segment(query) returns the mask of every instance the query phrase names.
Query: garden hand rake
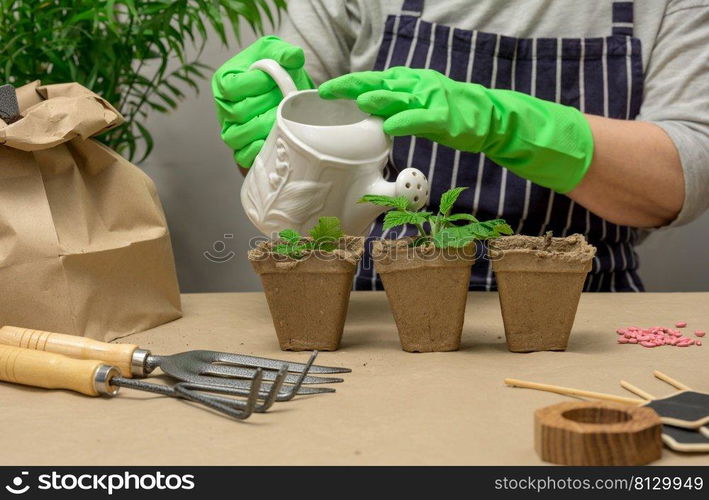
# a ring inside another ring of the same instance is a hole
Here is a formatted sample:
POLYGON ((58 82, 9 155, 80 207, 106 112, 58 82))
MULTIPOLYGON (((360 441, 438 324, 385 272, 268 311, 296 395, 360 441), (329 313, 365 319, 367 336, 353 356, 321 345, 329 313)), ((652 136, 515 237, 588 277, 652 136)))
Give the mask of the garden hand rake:
MULTIPOLYGON (((190 351, 167 356, 154 355, 149 351, 132 344, 111 344, 83 337, 8 326, 0 327, 0 344, 58 353, 81 359, 96 359, 118 367, 124 377, 145 377, 159 367, 167 374, 182 381, 198 384, 227 386, 233 389, 240 389, 245 396, 250 388, 250 381, 254 376, 257 368, 261 368, 263 380, 274 381, 281 367, 287 366, 286 383, 296 384, 278 395, 277 401, 289 400, 296 394, 315 394, 336 391, 332 388, 318 387, 302 387, 302 384, 342 383, 342 378, 311 376, 307 373, 333 374, 351 372, 346 368, 342 368, 313 365, 311 360, 305 364, 238 354, 201 350, 190 351), (298 388, 293 392, 292 387, 298 388)), ((272 384, 266 383, 262 385, 262 391, 269 391, 272 384)))
POLYGON ((239 420, 244 420, 254 412, 265 412, 274 403, 281 385, 285 378, 285 367, 279 374, 262 404, 258 404, 262 375, 260 368, 251 382, 250 390, 246 401, 210 394, 211 391, 234 396, 243 394, 227 387, 216 388, 187 383, 180 383, 173 387, 123 377, 115 366, 108 365, 96 360, 80 360, 54 353, 0 345, 0 381, 50 389, 65 389, 91 396, 107 395, 111 397, 117 395, 120 386, 177 398, 187 399, 239 420))

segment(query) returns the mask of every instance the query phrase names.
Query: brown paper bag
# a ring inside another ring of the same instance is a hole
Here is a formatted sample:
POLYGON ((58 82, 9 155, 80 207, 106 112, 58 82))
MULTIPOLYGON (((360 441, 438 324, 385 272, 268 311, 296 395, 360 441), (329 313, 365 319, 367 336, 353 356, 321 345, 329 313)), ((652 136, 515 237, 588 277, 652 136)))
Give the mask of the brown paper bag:
POLYGON ((42 86, 36 82, 17 89, 21 119, 9 125, 0 120, 0 325, 12 325, 80 335, 108 341, 161 324, 181 316, 179 291, 170 240, 165 218, 154 184, 142 171, 107 147, 89 138, 121 123, 124 119, 109 103, 76 83, 42 86))

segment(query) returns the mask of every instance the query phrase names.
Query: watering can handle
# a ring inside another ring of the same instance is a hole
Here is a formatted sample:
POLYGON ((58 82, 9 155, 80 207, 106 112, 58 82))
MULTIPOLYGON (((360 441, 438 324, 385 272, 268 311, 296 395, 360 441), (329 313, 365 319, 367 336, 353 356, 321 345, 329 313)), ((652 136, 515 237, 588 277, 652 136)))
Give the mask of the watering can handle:
POLYGON ((269 75, 274 80, 281 91, 284 97, 289 95, 298 91, 296 86, 288 72, 276 61, 272 59, 262 59, 253 63, 248 69, 258 69, 263 71, 269 75))
POLYGON ((124 377, 131 377, 131 369, 134 352, 139 349, 137 345, 127 344, 111 344, 84 337, 29 329, 11 326, 5 326, 0 329, 0 345, 12 346, 37 351, 43 351, 60 354, 74 358, 89 360, 99 360, 106 364, 118 367, 124 377))

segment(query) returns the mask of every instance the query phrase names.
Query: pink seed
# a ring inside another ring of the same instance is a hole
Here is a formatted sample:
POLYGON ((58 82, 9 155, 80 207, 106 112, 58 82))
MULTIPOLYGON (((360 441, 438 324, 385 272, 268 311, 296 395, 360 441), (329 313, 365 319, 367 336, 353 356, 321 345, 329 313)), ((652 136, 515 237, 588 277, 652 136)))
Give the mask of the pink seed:
MULTIPOLYGON (((616 328, 618 336, 617 344, 639 344, 647 348, 657 347, 666 345, 670 346, 685 347, 693 345, 701 346, 702 342, 683 335, 681 330, 675 329, 669 327, 655 326, 647 328, 642 328, 635 326, 616 328)), ((700 330, 695 330, 693 334, 697 337, 704 337, 707 332, 700 330)), ((676 328, 684 328, 688 324, 684 321, 678 321, 675 325, 676 328)))

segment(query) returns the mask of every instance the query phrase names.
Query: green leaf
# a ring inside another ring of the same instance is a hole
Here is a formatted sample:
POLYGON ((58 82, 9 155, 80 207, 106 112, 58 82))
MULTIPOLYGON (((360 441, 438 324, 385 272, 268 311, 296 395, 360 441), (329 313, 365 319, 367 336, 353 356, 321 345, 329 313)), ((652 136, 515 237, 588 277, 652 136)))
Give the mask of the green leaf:
POLYGON ((137 120, 133 122, 140 131, 140 136, 145 144, 145 150, 142 157, 140 161, 142 161, 149 156, 152 151, 154 147, 154 141, 150 133, 141 123, 137 120))
POLYGON ((478 219, 471 214, 463 213, 455 214, 443 218, 443 222, 452 222, 456 221, 465 220, 473 222, 478 222, 478 219))
POLYGON ((309 234, 312 237, 316 247, 326 251, 333 251, 336 247, 335 242, 343 236, 340 220, 336 217, 320 217, 318 223, 318 224, 311 229, 309 234))
POLYGON ((177 107, 177 103, 174 99, 169 96, 164 92, 158 91, 156 91, 156 94, 172 109, 176 109, 177 107))
POLYGON ((272 247, 272 252, 278 254, 290 257, 295 259, 299 259, 304 256, 304 252, 310 249, 310 247, 306 245, 302 244, 291 244, 287 243, 285 244, 278 244, 272 247))
POLYGON ((455 247, 460 248, 476 240, 485 240, 498 237, 504 234, 514 234, 512 229, 502 218, 489 221, 481 222, 475 222, 462 226, 451 226, 444 229, 434 236, 433 240, 436 247, 441 248, 455 247))
POLYGON ((514 232, 504 219, 495 219, 478 223, 493 235, 490 237, 498 237, 503 234, 508 235, 514 234, 514 232))
POLYGON ((362 197, 357 203, 371 203, 376 205, 395 208, 401 211, 407 210, 409 203, 408 199, 403 196, 394 197, 369 194, 362 197))
POLYGON ((168 108, 154 101, 146 100, 147 104, 153 109, 162 113, 166 113, 168 112, 168 108))
POLYGON ((324 241, 320 241, 318 245, 317 246, 318 249, 325 252, 332 252, 338 248, 338 245, 334 242, 324 241))
POLYGON ((489 221, 472 223, 463 227, 475 235, 476 239, 485 239, 496 238, 504 234, 514 234, 512 229, 502 218, 489 221))
POLYGON ((468 226, 452 226, 439 231, 433 238, 433 243, 438 248, 447 248, 451 247, 460 248, 464 247, 476 239, 476 235, 472 232, 468 230, 468 226))
POLYGON ((467 187, 457 187, 445 192, 441 197, 439 207, 439 211, 441 215, 447 216, 452 208, 455 202, 459 196, 467 187))
POLYGON ((428 221, 429 217, 432 215, 431 212, 417 212, 397 210, 393 210, 386 213, 383 226, 384 229, 389 229, 407 224, 420 225, 428 221))
POLYGON ((497 235, 494 229, 494 225, 482 222, 477 222, 461 227, 466 231, 477 239, 483 240, 492 238, 497 236, 497 235))
POLYGON ((279 237, 286 242, 274 246, 271 250, 275 253, 286 255, 292 258, 299 259, 303 257, 304 252, 311 250, 317 249, 328 252, 334 251, 338 247, 337 242, 343 235, 340 220, 336 217, 321 217, 316 225, 308 232, 314 241, 304 241, 301 236, 297 231, 290 229, 286 229, 279 232, 279 237))
POLYGON ((298 243, 301 239, 301 235, 297 231, 290 229, 286 229, 279 232, 279 237, 284 240, 290 243, 298 243))
POLYGON ((513 235, 514 231, 509 224, 502 222, 504 223, 497 224, 495 227, 496 232, 501 235, 513 235))

